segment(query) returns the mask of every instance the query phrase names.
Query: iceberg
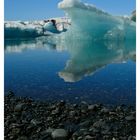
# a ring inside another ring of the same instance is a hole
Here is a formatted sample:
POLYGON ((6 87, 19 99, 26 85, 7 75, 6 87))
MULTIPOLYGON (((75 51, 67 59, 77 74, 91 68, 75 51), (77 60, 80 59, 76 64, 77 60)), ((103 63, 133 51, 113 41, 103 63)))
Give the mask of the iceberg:
POLYGON ((33 38, 41 36, 47 36, 62 33, 60 32, 65 32, 70 24, 70 20, 68 18, 62 17, 64 18, 55 18, 47 20, 35 21, 7 21, 4 23, 5 39, 14 38, 33 38), (51 20, 55 20, 56 22, 56 27, 52 24, 51 20))
POLYGON ((136 39, 136 15, 135 10, 130 17, 120 16, 114 16, 104 11, 97 8, 93 5, 85 3, 79 0, 62 0, 62 1, 58 3, 58 8, 65 11, 66 15, 66 17, 61 18, 54 18, 46 20, 38 21, 6 21, 4 25, 5 34, 5 38, 33 38, 43 36, 49 36, 51 35, 57 37, 55 38, 64 39, 71 39, 71 40, 79 38, 80 39, 107 40, 121 40, 132 39, 136 39), (51 21, 51 20, 55 20, 56 22, 55 27, 54 25, 51 21))
POLYGON ((136 21, 136 11, 135 9, 132 13, 130 19, 131 17, 131 21, 132 19, 135 23, 136 21))
POLYGON ((58 8, 59 8, 65 11, 66 14, 71 20, 72 25, 71 25, 69 29, 66 33, 61 36, 64 38, 73 38, 71 39, 79 38, 83 39, 82 38, 98 40, 106 39, 115 40, 135 39, 136 37, 136 23, 129 18, 128 17, 120 16, 114 16, 97 8, 93 5, 81 2, 80 0, 63 0, 58 4, 58 8))
POLYGON ((15 38, 30 37, 36 37, 42 35, 43 35, 43 31, 41 27, 42 26, 31 24, 26 24, 23 22, 14 22, 10 21, 12 22, 5 22, 4 29, 5 34, 5 38, 15 38))

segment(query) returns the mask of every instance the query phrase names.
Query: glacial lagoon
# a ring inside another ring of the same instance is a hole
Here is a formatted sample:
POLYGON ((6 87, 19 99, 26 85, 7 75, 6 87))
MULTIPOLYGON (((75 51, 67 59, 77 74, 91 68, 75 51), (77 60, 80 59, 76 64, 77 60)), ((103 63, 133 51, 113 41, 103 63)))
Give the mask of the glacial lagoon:
POLYGON ((5 40, 5 93, 10 90, 11 90, 19 96, 24 96, 31 97, 38 100, 65 100, 69 102, 76 103, 83 101, 90 103, 98 103, 115 105, 120 104, 134 105, 136 96, 136 65, 135 40, 111 41, 103 41, 97 42, 90 40, 75 40, 71 41, 69 40, 53 41, 45 37, 41 37, 35 39, 13 40, 5 40))

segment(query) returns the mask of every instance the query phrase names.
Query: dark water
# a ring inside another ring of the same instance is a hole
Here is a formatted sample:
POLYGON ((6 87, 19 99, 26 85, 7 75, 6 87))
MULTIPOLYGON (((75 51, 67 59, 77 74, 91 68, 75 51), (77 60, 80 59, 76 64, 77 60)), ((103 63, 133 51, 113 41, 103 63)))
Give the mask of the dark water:
POLYGON ((135 100, 136 94, 135 95, 136 77, 135 50, 135 41, 115 42, 105 42, 101 41, 97 43, 90 41, 74 40, 76 41, 57 41, 54 43, 46 41, 48 39, 40 38, 41 39, 25 40, 11 40, 5 41, 5 92, 10 90, 14 91, 17 95, 34 97, 35 99, 48 100, 57 100, 64 99, 73 102, 86 101, 90 103, 118 104, 135 104, 135 100))

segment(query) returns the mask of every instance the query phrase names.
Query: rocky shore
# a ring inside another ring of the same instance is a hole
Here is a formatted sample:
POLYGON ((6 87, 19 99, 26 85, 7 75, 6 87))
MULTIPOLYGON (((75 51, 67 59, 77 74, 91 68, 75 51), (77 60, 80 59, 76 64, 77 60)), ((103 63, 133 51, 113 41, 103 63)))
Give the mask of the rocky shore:
POLYGON ((46 102, 41 101, 37 101, 29 98, 15 96, 13 92, 9 92, 9 93, 5 95, 5 101, 4 105, 5 109, 5 114, 4 118, 5 124, 5 140, 135 140, 136 138, 136 117, 135 119, 136 114, 135 107, 122 105, 120 106, 107 106, 99 104, 95 104, 91 105, 83 101, 79 104, 74 104, 66 103, 65 101, 53 102, 46 101, 46 102))

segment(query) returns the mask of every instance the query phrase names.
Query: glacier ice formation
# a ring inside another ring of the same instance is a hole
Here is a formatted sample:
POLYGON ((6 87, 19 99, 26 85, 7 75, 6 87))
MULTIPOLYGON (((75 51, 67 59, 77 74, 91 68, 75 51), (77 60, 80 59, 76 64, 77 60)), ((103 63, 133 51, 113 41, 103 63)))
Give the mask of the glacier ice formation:
POLYGON ((93 5, 81 2, 80 0, 62 0, 58 5, 59 8, 65 11, 67 16, 71 19, 72 24, 69 30, 65 34, 65 38, 73 37, 73 39, 76 38, 87 38, 96 40, 105 39, 118 40, 131 39, 135 39, 136 37, 136 23, 129 18, 127 17, 112 16, 112 15, 97 8, 93 5))
POLYGON ((115 40, 136 39, 136 24, 135 22, 131 20, 132 16, 128 17, 114 16, 97 8, 93 5, 85 3, 79 0, 61 0, 63 1, 59 2, 58 7, 59 8, 65 11, 67 18, 57 18, 55 19, 57 24, 57 29, 54 28, 50 23, 46 23, 45 19, 41 21, 25 22, 21 21, 5 22, 5 38, 15 38, 30 37, 34 38, 35 37, 52 35, 62 33, 62 34, 56 36, 60 39, 78 39, 76 38, 85 39, 91 39, 98 40, 102 39, 115 40), (68 31, 63 33, 64 30, 65 32, 68 28, 68 31))
MULTIPOLYGON (((69 24, 70 20, 69 19, 64 17, 65 18, 54 18, 53 20, 57 21, 56 22, 56 29, 53 25, 52 22, 48 22, 48 20, 46 21, 47 20, 35 21, 6 21, 4 25, 5 36, 6 40, 8 38, 29 38, 27 37, 33 38, 41 36, 45 36, 52 35, 58 33, 62 33, 60 32, 66 31, 70 23, 69 24)), ((48 19, 51 20, 53 19, 48 19)))

